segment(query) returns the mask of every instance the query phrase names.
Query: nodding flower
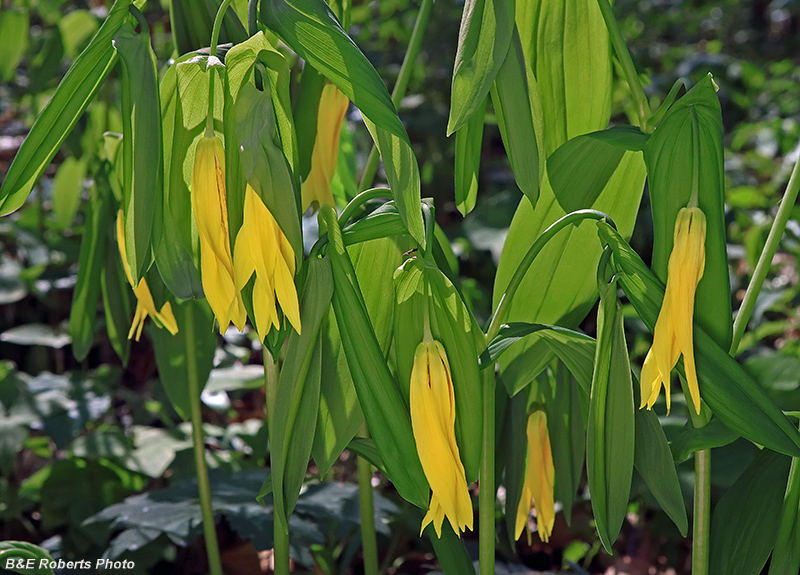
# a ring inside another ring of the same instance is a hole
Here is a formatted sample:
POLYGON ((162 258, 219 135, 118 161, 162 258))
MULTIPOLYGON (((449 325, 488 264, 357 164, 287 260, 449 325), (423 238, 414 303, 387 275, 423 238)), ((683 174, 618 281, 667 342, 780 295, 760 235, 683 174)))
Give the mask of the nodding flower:
POLYGON ((542 541, 547 542, 552 532, 555 518, 554 497, 554 467, 545 412, 540 410, 530 414, 527 424, 528 451, 526 473, 522 493, 517 512, 515 527, 515 539, 519 539, 530 513, 532 499, 536 510, 537 520, 537 530, 542 541))
POLYGON ((454 391, 450 369, 444 347, 437 341, 422 341, 416 349, 410 384, 410 408, 413 432, 421 464, 432 491, 429 509, 422 522, 420 534, 428 524, 433 522, 437 536, 441 537, 441 528, 446 515, 455 533, 460 536, 462 531, 473 526, 473 510, 464 469, 455 436, 455 404, 454 391))
POLYGON ((225 333, 231 321, 242 331, 246 320, 246 312, 239 290, 236 289, 230 243, 225 180, 225 166, 224 151, 221 141, 216 137, 202 137, 197 145, 192 176, 191 201, 200 241, 201 277, 204 292, 210 306, 219 324, 220 333, 225 333))
POLYGON ((276 298, 287 318, 297 332, 301 333, 301 327, 298 298, 294 282, 295 264, 295 254, 289 242, 269 210, 249 183, 246 188, 243 223, 237 235, 234 250, 235 285, 237 290, 242 290, 254 272, 256 276, 253 292, 253 301, 254 325, 262 342, 272 326, 280 328, 276 305, 276 298))
POLYGON ((684 360, 684 370, 693 405, 697 413, 700 414, 700 396, 693 349, 693 319, 696 288, 704 273, 705 259, 706 217, 699 207, 681 208, 677 216, 674 234, 674 245, 668 263, 668 278, 663 302, 654 331, 653 344, 645 359, 641 373, 641 406, 651 409, 658 397, 662 384, 665 389, 668 412, 670 408, 670 373, 682 353, 684 360))
POLYGON ((349 99, 333 84, 327 82, 322 91, 318 107, 317 128, 312 154, 310 171, 301 188, 303 210, 307 209, 313 202, 317 202, 317 206, 322 205, 335 206, 331 188, 331 182, 335 173, 338 157, 340 133, 345 114, 349 105, 349 99))
POLYGON ((133 321, 127 337, 139 341, 143 328, 145 319, 151 315, 157 325, 166 329, 173 335, 178 334, 178 327, 169 302, 164 303, 160 311, 157 310, 150 290, 144 278, 140 279, 137 286, 134 282, 127 258, 124 225, 124 216, 123 211, 119 210, 117 215, 116 230, 118 246, 124 270, 128 281, 132 287, 137 303, 133 321))

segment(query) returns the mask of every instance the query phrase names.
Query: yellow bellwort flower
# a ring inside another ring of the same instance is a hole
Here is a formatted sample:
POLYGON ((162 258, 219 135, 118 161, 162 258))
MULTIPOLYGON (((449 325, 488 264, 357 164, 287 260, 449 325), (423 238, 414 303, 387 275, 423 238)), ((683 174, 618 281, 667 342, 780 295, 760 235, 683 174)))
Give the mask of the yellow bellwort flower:
POLYGON ((294 251, 273 216, 249 183, 246 188, 243 223, 237 235, 234 252, 235 285, 237 290, 242 290, 254 272, 256 276, 253 292, 254 325, 262 342, 272 326, 279 328, 276 306, 276 296, 284 313, 297 332, 301 333, 301 328, 298 298, 294 282, 295 264, 294 251))
POLYGON ((152 295, 144 278, 140 280, 138 285, 134 286, 134 282, 127 259, 123 211, 119 210, 117 215, 116 226, 117 240, 123 266, 128 282, 132 286, 137 302, 134 318, 127 337, 139 341, 145 320, 148 316, 152 316, 159 327, 164 327, 173 335, 178 334, 178 327, 169 302, 165 303, 159 312, 156 308, 152 295))
POLYGON ((316 135, 312 153, 311 168, 309 173, 301 188, 302 204, 304 210, 315 201, 320 205, 326 205, 335 206, 331 188, 331 182, 335 173, 338 157, 340 133, 345 114, 349 105, 349 99, 333 84, 327 82, 322 91, 319 103, 316 135))
POLYGON ((663 302, 654 331, 653 344, 645 359, 641 373, 641 407, 652 408, 663 384, 666 394, 667 410, 670 410, 670 373, 682 353, 684 358, 684 369, 689 390, 695 410, 700 414, 700 396, 696 371, 693 346, 693 319, 696 288, 704 273, 705 259, 706 217, 698 207, 681 208, 676 221, 674 235, 674 246, 668 262, 668 278, 663 302))
POLYGON ((201 276, 204 293, 218 321, 220 333, 225 333, 231 321, 242 331, 246 320, 246 311, 239 291, 235 285, 233 264, 229 236, 225 179, 224 149, 218 137, 202 137, 197 145, 193 169, 191 194, 192 206, 200 240, 201 276))
POLYGON ((539 536, 543 542, 547 542, 552 532, 555 519, 554 496, 554 467, 545 412, 539 410, 534 412, 529 416, 527 424, 528 453, 526 473, 520 501, 517 512, 515 526, 515 539, 519 539, 527 522, 531 507, 531 499, 537 512, 537 525, 539 536))
POLYGON ((410 409, 413 433, 422 467, 432 491, 429 509, 422 522, 420 534, 431 521, 437 534, 441 538, 441 526, 446 515, 454 531, 458 535, 467 528, 473 529, 473 511, 464 469, 455 436, 455 406, 454 391, 450 369, 444 347, 437 341, 422 341, 416 349, 410 384, 410 409))

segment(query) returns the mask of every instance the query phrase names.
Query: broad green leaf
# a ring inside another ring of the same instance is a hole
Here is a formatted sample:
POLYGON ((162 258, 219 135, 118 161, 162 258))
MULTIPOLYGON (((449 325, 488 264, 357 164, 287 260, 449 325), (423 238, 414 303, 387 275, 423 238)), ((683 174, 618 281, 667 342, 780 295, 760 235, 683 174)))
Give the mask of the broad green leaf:
MULTIPOLYGON (((211 37, 213 22, 222 0, 173 0, 169 3, 170 11, 170 22, 174 44, 179 56, 208 46, 211 37)), ((219 44, 239 43, 247 40, 247 33, 241 21, 233 10, 229 9, 225 14, 220 31, 219 44)))
POLYGON ((455 198, 457 209, 465 217, 475 207, 479 183, 479 174, 486 106, 488 100, 484 99, 483 103, 463 126, 456 131, 455 150, 455 198))
POLYGON ((383 473, 385 474, 383 460, 373 440, 368 438, 354 437, 347 445, 348 450, 365 459, 371 463, 375 467, 383 473))
POLYGON ((540 175, 539 171, 540 161, 530 91, 538 89, 528 83, 527 67, 518 35, 516 33, 509 46, 508 53, 498 72, 491 90, 491 96, 505 148, 518 186, 532 204, 536 204, 539 194, 540 175))
POLYGON ((260 18, 269 28, 277 33, 291 48, 336 85, 362 112, 365 122, 383 159, 385 171, 402 219, 410 234, 424 247, 425 239, 420 203, 420 183, 418 166, 405 129, 400 121, 383 81, 361 51, 345 32, 323 0, 261 0, 260 18))
POLYGON ((166 329, 161 329, 151 324, 148 332, 152 340, 160 380, 173 407, 182 418, 188 421, 191 410, 191 402, 200 400, 190 396, 188 382, 190 377, 197 377, 199 392, 203 390, 213 366, 214 351, 216 347, 216 337, 213 327, 213 316, 207 302, 200 300, 191 300, 180 304, 174 302, 172 307, 179 330, 173 337, 166 329))
POLYGON ((131 322, 133 312, 130 301, 129 293, 130 289, 121 263, 119 251, 116 244, 109 242, 105 254, 105 264, 101 269, 101 287, 106 329, 111 344, 124 365, 127 364, 130 348, 130 342, 127 337, 131 322))
POLYGON ((781 512, 784 491, 790 467, 790 458, 772 451, 765 449, 718 502, 713 511, 711 523, 710 557, 709 566, 711 575, 754 575, 760 573, 775 543, 779 527, 777 518, 781 512))
MULTIPOLYGON (((386 237, 398 236, 407 233, 395 204, 392 200, 382 205, 366 216, 346 226, 343 230, 343 238, 346 245, 351 245, 386 237)), ((387 196, 391 196, 390 190, 387 189, 387 196)))
POLYGON ((425 532, 433 546, 436 555, 444 575, 475 575, 475 570, 472 560, 463 540, 454 533, 449 521, 445 521, 442 526, 442 531, 441 538, 437 537, 433 525, 427 525, 425 532))
MULTIPOLYGON (((587 275, 586 270, 596 269, 602 248, 596 241, 594 227, 591 223, 585 222, 561 232, 544 247, 525 275, 517 293, 522 295, 511 302, 506 320, 510 322, 529 322, 576 327, 589 311, 597 298, 597 287, 592 273, 587 275)), ((556 200, 546 176, 535 211, 527 199, 523 198, 513 219, 498 267, 493 298, 495 308, 519 264, 538 236, 555 221, 566 214, 556 200)), ((592 207, 609 215, 627 238, 632 233, 644 184, 645 168, 640 152, 626 152, 617 169, 592 207)), ((537 337, 533 337, 517 344, 505 354, 500 364, 503 379, 511 394, 527 384, 547 365, 552 357, 537 337)))
POLYGON ((592 206, 614 173, 626 151, 643 151, 648 137, 637 128, 630 126, 618 126, 576 137, 561 145, 547 160, 547 167, 550 183, 557 200, 566 213, 592 206))
MULTIPOLYGON (((84 227, 79 258, 78 278, 73 295, 70 317, 70 331, 73 355, 80 361, 85 359, 94 341, 94 328, 97 315, 97 305, 101 287, 101 274, 106 264, 107 236, 113 225, 111 202, 111 193, 104 172, 95 176, 95 185, 92 190, 84 227)), ((105 162, 98 170, 108 169, 105 162)))
POLYGON ((58 26, 60 30, 65 53, 66 57, 73 57, 84 42, 87 39, 97 31, 98 26, 97 19, 87 10, 76 9, 70 12, 58 20, 58 26))
POLYGON ((448 136, 460 129, 481 107, 501 66, 506 58, 514 27, 514 0, 465 0, 460 29, 452 82, 451 103, 447 132, 448 136))
POLYGON ((536 79, 543 107, 545 148, 539 151, 546 158, 567 140, 586 133, 606 128, 610 116, 612 76, 611 71, 611 52, 608 31, 597 3, 584 0, 566 0, 555 2, 543 0, 516 1, 516 25, 519 32, 524 53, 536 79))
POLYGON ((678 528, 681 534, 685 537, 688 531, 688 522, 685 504, 669 444, 656 414, 651 410, 637 409, 635 413, 635 447, 634 464, 661 508, 666 512, 678 528))
POLYGON ((276 145, 277 133, 274 111, 267 84, 263 93, 250 84, 244 84, 238 94, 236 102, 236 132, 245 179, 261 198, 281 228, 292 246, 298 266, 302 263, 303 248, 299 214, 294 185, 294 180, 282 148, 276 145))
POLYGON ((133 279, 137 285, 152 260, 151 246, 154 215, 161 212, 162 189, 163 181, 161 123, 157 77, 156 60, 150 44, 149 34, 143 33, 137 34, 131 24, 124 24, 114 37, 113 44, 123 63, 122 89, 123 131, 123 205, 127 259, 133 279))
POLYGON ((527 468, 528 446, 527 438, 528 404, 528 389, 511 397, 508 401, 504 416, 502 432, 498 434, 498 439, 502 442, 497 446, 498 458, 502 454, 503 464, 503 484, 506 489, 506 511, 505 515, 506 531, 511 545, 516 544, 513 540, 515 532, 516 516, 521 498, 527 468))
POLYGON ((310 171, 313 146, 316 139, 317 121, 319 102, 325 83, 325 77, 312 66, 305 66, 301 75, 294 106, 294 123, 298 141, 299 153, 299 176, 304 180, 310 171))
POLYGON ((740 436, 726 426, 718 417, 712 417, 708 424, 700 428, 695 428, 688 422, 677 437, 670 443, 673 459, 677 462, 685 461, 692 453, 702 450, 725 446, 736 440, 740 436))
POLYGON ((45 561, 48 565, 52 560, 50 554, 43 548, 28 542, 8 540, 6 541, 0 541, 0 564, 10 571, 30 575, 53 575, 53 570, 48 567, 40 567, 40 562, 45 561), (23 567, 30 560, 36 567, 29 569, 23 567), (9 566, 9 561, 11 561, 13 566, 9 566), (20 564, 20 568, 15 566, 20 564))
POLYGON ((783 501, 780 525, 770 564, 769 575, 779 575, 800 571, 800 526, 798 522, 798 515, 800 500, 800 459, 793 458, 792 461, 783 501))
POLYGON ((320 208, 320 218, 327 227, 329 236, 328 255, 332 262, 335 287, 333 301, 335 314, 348 364, 369 431, 384 459, 388 476, 402 497, 421 508, 428 508, 429 490, 416 450, 409 411, 389 370, 371 324, 351 262, 343 243, 335 212, 328 205, 320 208))
POLYGON ((52 210, 55 217, 54 226, 57 230, 63 230, 71 225, 80 206, 81 194, 83 190, 83 183, 86 173, 86 161, 70 157, 61 164, 56 172, 53 182, 52 210))
POLYGON ((277 387, 275 403, 275 419, 271 426, 270 455, 271 476, 273 481, 276 514, 281 525, 286 529, 304 481, 312 448, 316 426, 314 422, 318 411, 322 362, 322 351, 320 327, 330 305, 333 290, 333 286, 330 260, 317 258, 310 261, 300 305, 300 311, 303 324, 302 334, 292 331, 288 338, 286 359, 282 367, 277 387))
POLYGON ((399 388, 405 402, 409 402, 409 390, 416 349, 424 338, 425 317, 428 317, 430 333, 445 349, 453 380, 456 419, 455 424, 456 438, 468 481, 477 480, 481 448, 481 439, 475 429, 482 429, 482 390, 478 365, 476 344, 478 328, 454 286, 441 271, 420 258, 415 257, 405 261, 395 274, 395 293, 396 303, 394 327, 394 347, 399 388))
POLYGON ((94 96, 116 60, 116 53, 112 46, 112 39, 127 18, 130 0, 116 0, 103 24, 88 46, 75 61, 69 69, 50 100, 34 124, 14 159, 0 187, 0 215, 6 215, 21 207, 57 151, 94 96))
POLYGON ((587 446, 587 471, 592 507, 599 535, 605 549, 612 554, 612 546, 618 535, 627 511, 634 461, 635 439, 635 428, 632 381, 621 308, 616 296, 616 279, 609 284, 602 285, 598 321, 598 335, 589 411, 587 446))
MULTIPOLYGON (((755 443, 792 456, 800 456, 800 434, 758 383, 707 333, 703 327, 696 323, 694 327, 695 356, 701 395, 716 416, 733 431, 755 443)), ((613 250, 612 264, 619 277, 619 283, 639 316, 652 332, 663 300, 664 287, 622 237, 606 223, 597 223, 598 231, 602 242, 608 244, 613 250)))
POLYGON ((0 16, 0 47, 3 57, 0 61, 0 77, 5 82, 10 82, 15 78, 17 68, 28 47, 29 39, 29 14, 25 11, 16 10, 9 8, 5 8, 0 16))
POLYGON ((675 222, 680 209, 688 204, 694 186, 698 191, 698 202, 707 219, 705 271, 697 289, 695 301, 695 314, 699 324, 723 347, 729 346, 732 335, 732 315, 730 298, 719 295, 731 293, 726 248, 726 226, 724 214, 724 192, 722 122, 721 109, 710 74, 673 105, 656 128, 645 149, 654 231, 652 267, 659 280, 666 281, 668 260, 673 248, 675 222))

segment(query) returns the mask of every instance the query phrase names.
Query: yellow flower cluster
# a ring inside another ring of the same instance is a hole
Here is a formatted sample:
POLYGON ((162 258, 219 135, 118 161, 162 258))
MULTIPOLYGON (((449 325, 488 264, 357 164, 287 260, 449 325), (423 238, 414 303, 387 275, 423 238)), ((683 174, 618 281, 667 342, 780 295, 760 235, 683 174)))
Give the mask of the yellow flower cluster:
POLYGON ((519 539, 527 522, 533 500, 537 515, 537 527, 539 535, 542 541, 547 542, 552 532, 555 518, 554 499, 554 465, 552 457, 550 441, 545 413, 539 410, 534 412, 529 416, 527 424, 528 454, 526 471, 522 494, 517 511, 515 527, 515 539, 519 539))
POLYGON ((127 258, 124 225, 124 216, 123 211, 119 210, 117 215, 116 230, 119 250, 124 270, 128 281, 132 287, 137 300, 137 304, 133 321, 127 337, 139 341, 143 328, 145 319, 150 315, 159 327, 164 327, 173 335, 178 334, 178 327, 169 302, 164 303, 160 311, 157 310, 150 290, 144 278, 135 286, 127 258))
POLYGON ((423 470, 432 490, 429 509, 423 520, 420 534, 431 521, 439 538, 445 515, 457 536, 467 528, 471 530, 473 525, 472 505, 464 470, 455 436, 455 401, 453 384, 449 365, 444 348, 438 341, 422 341, 416 349, 410 384, 410 409, 413 432, 423 470))
POLYGON ((682 353, 684 360, 684 366, 687 383, 695 410, 700 414, 700 396, 693 349, 693 319, 696 288, 704 273, 705 259, 706 217, 698 207, 682 208, 676 220, 674 235, 674 245, 668 263, 668 278, 663 302, 654 331, 653 344, 645 359, 641 373, 641 406, 651 409, 658 397, 662 384, 665 389, 668 412, 670 408, 670 373, 682 353))

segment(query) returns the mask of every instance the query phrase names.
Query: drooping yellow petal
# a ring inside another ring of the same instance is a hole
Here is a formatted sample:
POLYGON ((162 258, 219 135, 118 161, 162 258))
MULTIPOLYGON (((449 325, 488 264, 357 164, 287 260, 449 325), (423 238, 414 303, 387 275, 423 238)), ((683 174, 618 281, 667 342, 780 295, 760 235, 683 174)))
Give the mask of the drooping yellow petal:
POLYGON ((335 205, 331 189, 331 182, 335 173, 338 158, 339 142, 342 123, 350 101, 335 85, 329 83, 323 88, 318 108, 317 129, 312 155, 310 171, 301 188, 302 198, 302 206, 305 211, 314 201, 321 205, 335 205))
POLYGON ((174 336, 178 331, 178 327, 171 310, 170 302, 165 303, 160 313, 157 310, 152 295, 146 281, 143 277, 137 286, 133 288, 133 280, 127 259, 124 226, 124 216, 123 211, 119 210, 117 215, 116 228, 118 247, 126 276, 133 290, 137 303, 133 321, 127 337, 139 341, 147 315, 153 317, 159 327, 165 327, 174 336))
POLYGON ((301 329, 298 297, 293 277, 294 271, 294 251, 271 213, 252 187, 248 184, 246 188, 243 223, 237 235, 234 250, 235 283, 237 290, 241 290, 255 272, 256 278, 253 294, 253 310, 255 317, 253 323, 262 341, 273 326, 279 329, 280 325, 276 307, 276 299, 280 304, 286 317, 299 334, 301 329))
POLYGON ((555 519, 554 486, 554 467, 545 411, 535 411, 529 416, 527 424, 528 453, 526 474, 515 524, 515 538, 519 538, 527 521, 532 499, 537 513, 537 527, 539 535, 542 541, 547 542, 552 532, 555 519))
POLYGON ((684 356, 684 370, 693 405, 699 415, 701 401, 694 357, 693 334, 694 301, 697 287, 704 273, 705 255, 706 220, 702 211, 696 207, 680 209, 676 219, 673 249, 669 259, 667 284, 662 305, 654 331, 653 344, 644 362, 641 375, 642 405, 650 409, 656 401, 662 384, 666 391, 667 411, 670 407, 670 374, 680 356, 684 356))
POLYGON ((441 536, 442 518, 447 517, 453 529, 458 535, 467 528, 472 529, 473 521, 472 504, 464 471, 455 437, 455 401, 451 375, 444 348, 437 342, 421 342, 416 349, 410 384, 410 400, 412 427, 418 452, 423 469, 432 491, 431 504, 421 526, 421 532, 432 521, 438 537, 441 536))
POLYGON ((226 331, 231 321, 242 331, 246 315, 240 292, 236 288, 229 234, 225 180, 225 169, 224 150, 219 139, 215 137, 203 137, 198 141, 192 175, 192 207, 200 239, 201 277, 206 297, 218 321, 221 334, 226 331))

